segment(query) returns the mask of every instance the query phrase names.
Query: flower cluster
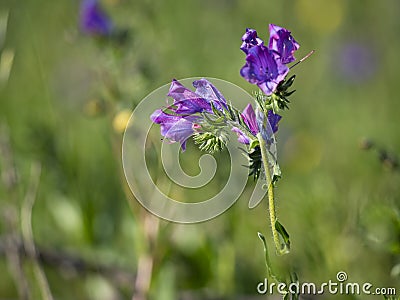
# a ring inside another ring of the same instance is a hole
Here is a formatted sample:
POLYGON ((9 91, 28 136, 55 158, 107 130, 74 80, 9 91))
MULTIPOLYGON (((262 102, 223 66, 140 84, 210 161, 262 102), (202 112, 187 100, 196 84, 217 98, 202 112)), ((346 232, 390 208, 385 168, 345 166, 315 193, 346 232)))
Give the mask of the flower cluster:
POLYGON ((229 128, 238 135, 238 141, 243 144, 249 145, 249 150, 253 150, 257 146, 258 134, 267 142, 278 129, 278 123, 282 117, 275 112, 287 107, 288 101, 286 97, 292 93, 287 91, 294 81, 294 76, 285 81, 286 76, 289 71, 287 64, 295 61, 294 52, 300 47, 287 29, 271 24, 269 28, 270 36, 268 48, 257 35, 256 30, 248 28, 242 38, 241 50, 247 54, 246 63, 241 70, 241 75, 250 82, 258 85, 265 95, 256 96, 257 108, 257 114, 250 103, 241 113, 228 103, 216 87, 204 78, 193 82, 196 91, 190 90, 174 79, 169 90, 168 96, 174 99, 173 103, 164 109, 158 109, 151 116, 152 121, 161 126, 161 134, 171 142, 179 142, 184 151, 186 148, 186 141, 190 136, 195 135, 195 141, 202 150, 214 150, 222 147, 214 145, 224 141, 224 136, 218 128, 222 127, 229 128), (220 119, 220 124, 212 121, 213 117, 220 119))
POLYGON ((253 29, 248 28, 242 38, 242 44, 241 49, 246 55, 246 64, 241 68, 240 73, 248 82, 255 84, 268 96, 274 93, 279 85, 285 78, 289 71, 287 64, 295 61, 294 53, 299 47, 299 45, 292 36, 290 30, 271 24, 269 26, 270 37, 268 47, 264 45, 264 42, 257 36, 257 32, 253 29))
POLYGON ((227 104, 225 99, 215 86, 205 79, 195 80, 192 85, 197 89, 194 92, 184 86, 178 81, 174 79, 171 84, 168 96, 174 99, 174 102, 164 110, 158 109, 151 116, 151 120, 155 123, 161 125, 161 134, 166 138, 172 142, 180 142, 183 151, 186 149, 186 142, 188 138, 200 129, 202 120, 204 120, 204 113, 213 114, 214 109, 221 110, 226 108, 227 104))
MULTIPOLYGON (((161 135, 171 142, 179 142, 183 151, 186 149, 186 142, 192 135, 196 134, 195 141, 201 145, 205 138, 208 143, 219 142, 224 142, 224 133, 220 130, 221 124, 225 128, 230 127, 233 132, 237 133, 239 142, 248 145, 253 141, 257 139, 257 135, 260 131, 262 135, 267 141, 278 129, 278 122, 282 117, 270 110, 267 114, 267 121, 273 132, 265 128, 263 120, 264 118, 262 113, 256 114, 251 104, 248 104, 242 113, 236 111, 236 109, 229 105, 226 100, 217 88, 205 78, 194 81, 193 85, 197 90, 192 91, 181 84, 178 80, 174 79, 172 82, 167 96, 173 98, 173 103, 164 109, 157 109, 150 117, 153 122, 160 125, 161 129, 161 135)), ((209 151, 213 149, 214 145, 205 145, 201 147, 209 151)), ((219 150, 223 145, 218 145, 219 150)))

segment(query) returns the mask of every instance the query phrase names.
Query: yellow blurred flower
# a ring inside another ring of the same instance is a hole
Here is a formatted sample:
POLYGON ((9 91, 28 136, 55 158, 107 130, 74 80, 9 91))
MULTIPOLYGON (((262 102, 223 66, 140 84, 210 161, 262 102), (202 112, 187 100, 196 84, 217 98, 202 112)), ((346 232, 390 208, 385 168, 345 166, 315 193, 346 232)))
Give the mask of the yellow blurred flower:
POLYGON ((131 111, 127 109, 124 109, 117 113, 114 118, 112 123, 114 130, 118 133, 123 133, 128 125, 129 120, 131 116, 131 111))
POLYGON ((322 0, 299 0, 295 2, 296 4, 295 9, 299 19, 304 25, 309 27, 314 31, 319 33, 324 34, 330 33, 337 29, 342 22, 344 17, 345 8, 345 4, 343 0, 332 0, 328 1, 322 0))
POLYGON ((84 110, 85 114, 91 117, 94 117, 99 115, 100 114, 104 113, 105 109, 105 105, 104 102, 98 99, 92 99, 86 103, 84 107, 84 110))

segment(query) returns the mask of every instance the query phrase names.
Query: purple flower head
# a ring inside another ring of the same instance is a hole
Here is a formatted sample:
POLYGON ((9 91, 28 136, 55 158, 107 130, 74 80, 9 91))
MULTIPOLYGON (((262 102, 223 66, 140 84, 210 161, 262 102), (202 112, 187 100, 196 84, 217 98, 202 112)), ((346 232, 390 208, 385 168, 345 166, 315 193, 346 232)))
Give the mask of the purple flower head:
POLYGON ((211 111, 211 106, 209 102, 204 98, 192 91, 185 87, 177 80, 173 78, 168 95, 168 96, 174 99, 173 105, 176 106, 173 113, 180 114, 186 114, 188 115, 204 111, 211 111))
POLYGON ((256 30, 248 28, 247 27, 246 32, 242 37, 242 40, 243 42, 240 48, 245 53, 247 54, 249 49, 250 49, 255 46, 264 44, 263 43, 263 41, 259 38, 258 38, 256 30))
POLYGON ((203 116, 200 114, 204 112, 212 114, 213 112, 211 102, 214 106, 214 107, 221 110, 227 106, 225 99, 215 86, 205 79, 196 80, 192 83, 196 90, 192 91, 181 84, 178 80, 174 79, 171 84, 169 91, 167 95, 175 100, 173 104, 166 109, 171 112, 166 112, 161 110, 157 110, 152 114, 151 119, 154 123, 160 124, 161 128, 161 134, 172 142, 180 142, 183 151, 186 147, 186 141, 199 127, 198 123, 202 121, 203 116))
POLYGON ((161 126, 161 134, 172 142, 180 142, 183 152, 186 148, 186 142, 189 137, 194 133, 194 127, 196 127, 196 122, 201 118, 197 116, 187 116, 185 117, 181 116, 173 115, 166 113, 161 110, 156 110, 150 117, 153 122, 161 126))
POLYGON ((289 68, 283 64, 275 52, 262 45, 258 45, 251 48, 248 52, 246 59, 246 63, 240 71, 241 76, 245 78, 249 82, 253 84, 257 84, 260 89, 267 95, 271 95, 276 89, 278 85, 285 77, 289 71, 289 68))
POLYGON ((82 0, 80 8, 80 27, 83 33, 93 36, 107 36, 111 34, 113 25, 111 21, 101 7, 97 0, 82 0))
POLYGON ((269 49, 273 50, 279 55, 280 59, 283 64, 287 64, 295 61, 294 52, 299 49, 299 45, 292 36, 290 31, 286 29, 270 23, 269 28, 270 34, 269 45, 269 49))
POLYGON ((209 103, 213 103, 213 104, 217 109, 222 110, 222 109, 227 107, 226 100, 217 88, 207 80, 203 78, 203 79, 198 80, 193 82, 193 85, 196 89, 195 93, 205 99, 209 103))

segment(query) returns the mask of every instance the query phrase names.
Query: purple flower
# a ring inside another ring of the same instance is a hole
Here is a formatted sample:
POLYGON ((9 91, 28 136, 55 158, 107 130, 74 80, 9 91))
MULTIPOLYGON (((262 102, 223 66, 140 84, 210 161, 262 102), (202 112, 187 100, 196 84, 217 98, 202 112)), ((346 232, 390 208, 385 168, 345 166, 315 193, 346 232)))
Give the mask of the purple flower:
POLYGON ((295 61, 294 52, 299 49, 299 45, 292 36, 290 31, 286 29, 270 23, 269 27, 270 35, 269 44, 269 48, 279 54, 280 59, 283 64, 287 64, 295 61))
POLYGON ((204 111, 212 111, 210 103, 204 98, 192 91, 183 86, 180 82, 175 79, 173 79, 168 95, 170 97, 174 99, 173 105, 177 107, 174 109, 174 113, 179 114, 192 114, 204 111))
POLYGON ((258 38, 256 30, 250 28, 246 28, 246 33, 242 36, 242 40, 243 42, 240 48, 243 51, 247 54, 249 49, 250 49, 255 46, 264 44, 263 43, 263 41, 259 38, 258 38))
POLYGON ((160 125, 161 129, 161 134, 172 142, 180 142, 183 152, 186 148, 186 142, 189 137, 194 133, 195 122, 201 118, 197 116, 190 116, 182 117, 184 116, 173 115, 166 113, 161 110, 156 110, 150 117, 153 122, 160 125))
POLYGON ((203 79, 198 80, 193 82, 193 85, 196 89, 195 93, 200 96, 207 100, 209 103, 213 103, 213 104, 217 109, 222 110, 222 108, 226 108, 227 107, 226 100, 217 88, 207 80, 203 78, 203 79))
POLYGON ((281 61, 275 52, 262 45, 251 47, 246 58, 246 63, 240 71, 241 76, 245 78, 249 82, 253 84, 257 84, 260 89, 267 95, 271 95, 276 89, 278 85, 285 77, 289 71, 289 68, 285 65, 281 63, 281 61))
POLYGON ((257 33, 254 29, 247 28, 245 33, 242 38, 243 43, 240 48, 242 50, 247 54, 246 59, 246 63, 242 68, 240 72, 241 76, 245 78, 249 82, 253 84, 257 84, 260 89, 267 95, 274 93, 278 85, 285 77, 289 71, 289 68, 285 65, 295 60, 294 53, 299 47, 299 45, 294 39, 291 34, 291 32, 284 28, 271 24, 269 26, 270 36, 268 48, 264 45, 262 40, 258 38, 257 33))
POLYGON ((94 36, 106 36, 112 33, 112 22, 103 10, 97 0, 82 0, 80 8, 80 27, 82 31, 86 34, 94 36))
POLYGON ((161 134, 172 142, 180 142, 183 152, 186 147, 186 141, 195 131, 195 129, 199 127, 198 122, 201 122, 203 118, 200 113, 206 112, 212 114, 213 112, 211 102, 217 110, 227 106, 225 99, 215 86, 205 79, 195 80, 192 85, 197 89, 194 92, 182 85, 178 80, 174 79, 171 84, 169 91, 167 95, 175 100, 173 104, 166 109, 171 112, 169 113, 161 110, 157 110, 152 114, 151 119, 154 123, 160 124, 161 128, 161 134))
MULTIPOLYGON (((256 115, 253 108, 249 103, 243 111, 242 116, 243 120, 249 129, 253 136, 255 136, 261 131, 263 138, 267 140, 272 134, 266 134, 269 130, 264 128, 263 123, 264 117, 262 112, 259 112, 260 117, 257 119, 256 115)), ((276 133, 278 129, 278 123, 282 117, 278 114, 274 114, 272 110, 269 110, 267 118, 272 130, 272 133, 276 133)), ((250 144, 250 139, 243 131, 236 127, 232 127, 232 131, 238 134, 238 141, 243 144, 250 144)))

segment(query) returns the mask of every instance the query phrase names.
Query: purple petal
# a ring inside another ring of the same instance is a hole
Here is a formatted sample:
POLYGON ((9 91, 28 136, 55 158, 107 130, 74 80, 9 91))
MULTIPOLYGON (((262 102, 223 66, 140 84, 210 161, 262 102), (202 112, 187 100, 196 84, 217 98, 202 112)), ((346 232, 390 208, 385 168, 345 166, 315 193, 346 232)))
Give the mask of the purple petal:
POLYGON ((243 51, 247 54, 249 49, 250 49, 255 46, 264 44, 263 43, 263 41, 259 38, 258 38, 256 30, 250 28, 246 28, 246 33, 242 36, 242 40, 243 42, 240 48, 243 51))
POLYGON ((233 132, 237 133, 238 137, 238 141, 243 144, 248 144, 250 143, 250 139, 238 128, 237 127, 233 127, 232 130, 233 132))
POLYGON ((249 128, 253 135, 256 135, 259 131, 258 127, 255 113, 251 104, 248 104, 244 110, 243 111, 242 116, 244 121, 249 128))
POLYGON ((82 32, 83 32, 89 35, 98 36, 105 36, 110 34, 112 30, 112 22, 103 10, 97 0, 83 0, 80 7, 80 25, 82 32))
POLYGON ((278 122, 280 121, 281 117, 280 115, 276 114, 271 110, 270 109, 265 117, 264 113, 262 111, 258 111, 257 116, 257 122, 259 129, 260 132, 262 136, 265 141, 270 141, 271 138, 273 134, 277 132, 278 128, 278 122), (267 117, 267 120, 264 118, 267 117))
POLYGON ((207 80, 203 78, 204 79, 197 80, 193 82, 193 86, 196 88, 195 93, 199 96, 205 99, 209 103, 213 103, 217 109, 223 110, 221 109, 226 106, 226 100, 220 92, 212 83, 207 80))
POLYGON ((243 66, 240 72, 242 77, 243 77, 249 82, 253 84, 257 84, 263 92, 267 95, 271 95, 275 90, 277 86, 285 77, 289 71, 288 67, 281 63, 279 57, 271 50, 262 45, 260 46, 255 46, 250 49, 246 58, 246 63, 244 67, 243 66))
POLYGON ((292 36, 290 31, 286 29, 273 24, 269 25, 270 36, 269 45, 269 49, 273 50, 278 53, 282 63, 285 64, 295 61, 294 52, 299 49, 299 45, 292 36))
POLYGON ((178 81, 175 78, 172 82, 168 95, 174 99, 174 104, 177 108, 173 111, 178 114, 192 114, 206 110, 207 111, 211 111, 211 105, 207 101, 207 100, 197 94, 189 89, 185 87, 178 81))
POLYGON ((278 123, 281 119, 282 118, 279 114, 275 114, 272 110, 269 110, 268 113, 268 120, 270 124, 271 128, 274 134, 275 133, 276 133, 278 129, 278 123))
POLYGON ((168 139, 172 142, 180 142, 183 152, 186 148, 186 140, 194 133, 193 126, 195 122, 200 118, 192 115, 187 117, 171 115, 166 113, 161 110, 156 110, 150 117, 153 122, 160 125, 161 129, 161 135, 168 139))

